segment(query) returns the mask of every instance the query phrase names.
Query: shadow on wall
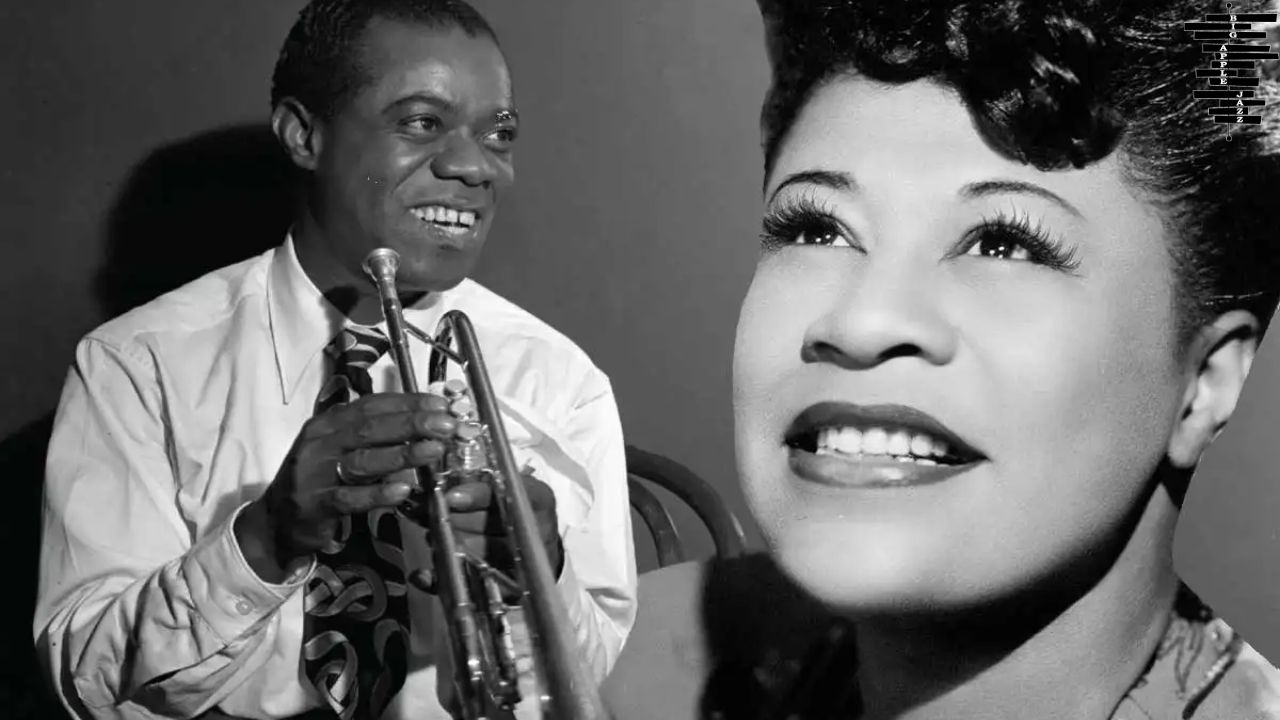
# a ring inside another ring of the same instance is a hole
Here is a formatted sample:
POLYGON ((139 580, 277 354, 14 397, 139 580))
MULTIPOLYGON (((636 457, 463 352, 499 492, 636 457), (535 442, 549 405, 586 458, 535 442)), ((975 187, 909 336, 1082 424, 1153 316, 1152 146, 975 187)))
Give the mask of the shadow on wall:
POLYGON ((97 282, 97 295, 107 314, 114 317, 208 272, 268 250, 281 242, 293 215, 293 188, 298 172, 283 153, 267 125, 249 125, 217 130, 156 150, 135 169, 111 213, 107 232, 108 252, 97 282))
POLYGON ((0 517, 0 547, 7 548, 6 580, 15 591, 10 596, 9 611, 0 614, 0 704, 5 718, 36 720, 61 717, 60 711, 51 700, 37 671, 31 628, 36 586, 43 465, 53 417, 51 412, 0 442, 0 477, 4 477, 10 489, 0 517))
MULTIPOLYGON (((210 271, 266 251, 282 241, 291 219, 295 170, 279 148, 267 125, 218 129, 153 151, 133 170, 111 212, 105 234, 108 245, 103 268, 96 279, 96 293, 104 315, 112 318, 210 271)), ((0 715, 10 720, 47 720, 65 716, 49 695, 37 670, 31 628, 34 613, 44 461, 54 416, 51 412, 0 442, 0 474, 10 489, 9 500, 0 505, 0 546, 8 550, 7 580, 13 583, 11 610, 0 615, 0 715)))

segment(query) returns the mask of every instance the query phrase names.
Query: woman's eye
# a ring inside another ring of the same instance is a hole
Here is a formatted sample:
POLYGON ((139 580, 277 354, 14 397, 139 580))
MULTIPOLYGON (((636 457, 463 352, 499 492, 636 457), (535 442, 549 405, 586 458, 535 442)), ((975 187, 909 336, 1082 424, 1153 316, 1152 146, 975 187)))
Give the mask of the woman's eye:
POLYGON ((1050 232, 1024 215, 1015 215, 985 221, 966 235, 957 254, 978 257, 1025 262, 1074 274, 1079 266, 1075 248, 1069 247, 1064 239, 1050 232))
POLYGON ((779 248, 785 246, 801 246, 854 247, 843 227, 828 215, 809 207, 786 207, 765 217, 763 224, 762 243, 769 248, 779 248))
POLYGON ((806 245, 839 246, 849 247, 850 245, 840 228, 830 223, 816 223, 799 230, 794 239, 795 244, 806 245))
POLYGON ((984 227, 975 231, 968 249, 965 254, 974 256, 1023 261, 1028 261, 1032 259, 1032 254, 1027 246, 1025 237, 1020 233, 1009 228, 991 227, 984 227))

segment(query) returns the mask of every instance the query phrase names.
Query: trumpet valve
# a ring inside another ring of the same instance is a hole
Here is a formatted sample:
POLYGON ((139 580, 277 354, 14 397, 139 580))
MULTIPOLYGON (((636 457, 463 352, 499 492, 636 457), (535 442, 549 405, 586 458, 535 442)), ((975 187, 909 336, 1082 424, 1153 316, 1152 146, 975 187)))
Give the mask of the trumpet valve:
POLYGON ((483 426, 477 423, 465 423, 460 425, 455 433, 454 453, 457 461, 457 470, 462 474, 473 475, 486 470, 488 466, 487 457, 482 440, 483 426))
POLYGON ((475 405, 469 397, 464 396, 453 400, 449 406, 450 413, 457 419, 463 421, 470 421, 475 419, 475 405))
POLYGON ((442 382, 444 394, 450 398, 460 397, 469 395, 469 389, 465 382, 457 378, 453 378, 442 382))

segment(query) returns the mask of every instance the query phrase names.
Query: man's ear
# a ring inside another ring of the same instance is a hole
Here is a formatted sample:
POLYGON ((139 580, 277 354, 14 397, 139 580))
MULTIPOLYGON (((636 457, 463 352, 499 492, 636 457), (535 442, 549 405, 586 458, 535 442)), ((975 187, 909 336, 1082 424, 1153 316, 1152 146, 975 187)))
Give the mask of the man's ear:
POLYGON ((1190 373, 1179 419, 1171 435, 1168 448, 1168 459, 1173 466, 1182 469, 1194 469, 1207 448, 1221 433, 1233 413, 1255 356, 1259 342, 1260 324, 1251 312, 1235 310, 1224 314, 1200 330, 1189 349, 1188 361, 1194 372, 1190 373))
POLYGON ((309 112, 306 107, 292 98, 286 98, 277 104, 272 113, 271 122, 272 131, 294 164, 305 170, 312 170, 316 168, 323 141, 323 129, 318 118, 309 112))

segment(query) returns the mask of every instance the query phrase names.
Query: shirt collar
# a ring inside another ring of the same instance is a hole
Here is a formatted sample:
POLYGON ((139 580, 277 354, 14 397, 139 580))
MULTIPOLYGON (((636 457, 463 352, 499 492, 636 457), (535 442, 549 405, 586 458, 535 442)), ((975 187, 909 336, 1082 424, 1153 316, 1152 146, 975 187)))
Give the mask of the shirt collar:
MULTIPOLYGON (((1186 618, 1175 610, 1171 615, 1161 642, 1140 678, 1122 699, 1112 716, 1113 720, 1131 717, 1191 717, 1194 711, 1219 684, 1226 672, 1241 653, 1244 641, 1220 618, 1186 618)), ((1232 690, 1217 694, 1229 703, 1240 703, 1249 694, 1241 692, 1242 698, 1233 697, 1232 690)))
MULTIPOLYGON (((272 257, 267 284, 267 297, 271 333, 283 402, 287 404, 291 402, 301 380, 312 363, 317 361, 323 349, 342 328, 354 324, 325 298, 304 271, 297 258, 294 240, 291 232, 272 257)), ((403 309, 406 320, 429 333, 433 333, 434 326, 455 290, 442 293, 433 293, 411 307, 403 309)), ((379 322, 378 327, 385 330, 385 323, 379 322)))

